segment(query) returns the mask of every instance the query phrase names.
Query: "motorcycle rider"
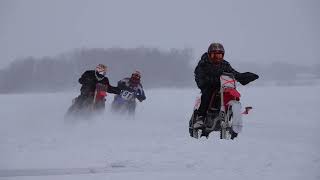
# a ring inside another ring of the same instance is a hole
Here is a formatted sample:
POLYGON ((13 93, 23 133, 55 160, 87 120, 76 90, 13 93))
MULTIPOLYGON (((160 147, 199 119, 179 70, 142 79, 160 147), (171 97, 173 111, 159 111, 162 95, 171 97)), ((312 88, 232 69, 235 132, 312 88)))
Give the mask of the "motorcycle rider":
MULTIPOLYGON (((123 80, 118 81, 118 85, 117 87, 123 91, 133 92, 135 98, 132 101, 129 101, 129 113, 134 113, 135 111, 136 104, 135 97, 136 98, 141 102, 145 100, 146 98, 145 93, 143 89, 143 87, 141 83, 141 74, 140 72, 136 70, 131 75, 131 77, 127 77, 122 79, 123 80)), ((113 102, 113 108, 117 109, 116 99, 119 98, 120 95, 116 95, 113 102)))
POLYGON ((79 79, 78 82, 82 85, 80 90, 81 94, 75 99, 76 103, 80 108, 84 106, 84 102, 86 102, 86 100, 93 100, 96 87, 97 84, 101 84, 105 86, 107 92, 115 94, 119 94, 121 90, 117 87, 111 86, 109 82, 109 79, 105 76, 107 71, 107 66, 103 64, 98 64, 95 69, 96 70, 88 70, 83 73, 79 79))
MULTIPOLYGON (((219 43, 212 43, 208 48, 207 52, 202 55, 201 59, 196 67, 194 71, 195 79, 196 83, 202 94, 201 97, 201 103, 199 108, 197 111, 196 123, 195 121, 193 128, 199 128, 203 126, 206 115, 211 101, 211 97, 217 95, 220 88, 220 77, 224 72, 233 74, 235 78, 239 82, 244 85, 253 80, 251 79, 257 78, 257 75, 248 72, 244 73, 240 73, 231 67, 231 66, 224 58, 225 51, 223 45, 219 43)), ((214 98, 214 106, 218 111, 220 108, 220 98, 214 98)))

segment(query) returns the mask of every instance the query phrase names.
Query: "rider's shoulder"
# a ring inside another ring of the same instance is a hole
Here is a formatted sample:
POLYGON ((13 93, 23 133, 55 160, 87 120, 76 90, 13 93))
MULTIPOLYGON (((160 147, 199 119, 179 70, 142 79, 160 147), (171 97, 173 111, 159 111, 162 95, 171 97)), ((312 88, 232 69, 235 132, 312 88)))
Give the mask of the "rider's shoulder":
POLYGON ((229 64, 230 64, 227 60, 223 59, 222 62, 222 63, 229 64))
POLYGON ((209 54, 205 53, 201 56, 201 58, 198 63, 198 65, 200 65, 205 64, 209 62, 208 59, 208 55, 209 54))
POLYGON ((82 74, 94 74, 96 72, 93 70, 87 70, 82 74))
POLYGON ((222 60, 222 64, 225 65, 230 65, 230 63, 226 60, 222 60))
POLYGON ((200 59, 197 65, 196 69, 202 69, 207 67, 211 67, 211 64, 205 59, 200 59))

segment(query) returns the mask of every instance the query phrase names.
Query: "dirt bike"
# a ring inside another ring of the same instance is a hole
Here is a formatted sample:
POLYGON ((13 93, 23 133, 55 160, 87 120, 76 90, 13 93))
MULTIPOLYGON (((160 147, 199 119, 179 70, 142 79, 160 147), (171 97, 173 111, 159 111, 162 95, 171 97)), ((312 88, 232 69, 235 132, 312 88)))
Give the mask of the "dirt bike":
POLYGON ((223 73, 220 77, 220 82, 221 84, 219 92, 214 92, 212 96, 204 123, 204 126, 200 128, 193 128, 193 126, 196 121, 196 114, 202 100, 198 97, 195 104, 193 113, 189 122, 189 132, 191 137, 197 138, 204 136, 208 138, 210 133, 214 131, 220 132, 220 139, 233 139, 238 136, 242 129, 243 124, 242 119, 242 114, 248 114, 252 107, 246 107, 244 112, 241 111, 240 94, 236 88, 236 82, 235 77, 231 74, 227 73, 223 73), (214 102, 218 102, 218 106, 214 105, 214 102))
POLYGON ((121 114, 134 114, 136 103, 135 98, 136 100, 136 95, 134 91, 126 90, 121 90, 120 94, 119 95, 115 95, 114 99, 111 105, 111 110, 114 112, 121 114))
POLYGON ((101 112, 105 107, 105 98, 107 95, 106 90, 107 92, 107 86, 103 84, 99 83, 96 86, 94 93, 90 94, 86 97, 85 98, 80 96, 77 97, 72 100, 72 104, 69 108, 66 114, 66 116, 86 116, 90 115, 94 113, 101 112))

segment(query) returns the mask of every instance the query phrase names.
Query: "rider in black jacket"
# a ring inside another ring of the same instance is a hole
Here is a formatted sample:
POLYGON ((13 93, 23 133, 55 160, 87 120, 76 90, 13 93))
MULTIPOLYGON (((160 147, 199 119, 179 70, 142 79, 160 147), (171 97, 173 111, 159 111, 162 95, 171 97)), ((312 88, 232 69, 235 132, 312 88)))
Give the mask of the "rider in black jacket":
POLYGON ((107 66, 106 66, 102 64, 98 64, 95 70, 91 70, 85 71, 79 79, 79 83, 83 85, 82 86, 80 90, 81 94, 77 97, 76 102, 77 100, 78 105, 82 106, 82 103, 88 98, 93 99, 94 94, 96 87, 97 84, 100 83, 106 86, 106 91, 110 93, 116 94, 120 94, 120 90, 118 87, 114 87, 110 85, 109 80, 106 76, 107 66))
MULTIPOLYGON (((209 47, 207 52, 203 54, 194 72, 195 78, 197 85, 200 89, 202 94, 201 97, 201 103, 197 113, 196 123, 194 124, 194 128, 198 128, 203 126, 204 121, 211 98, 213 94, 219 91, 220 87, 220 77, 224 72, 233 74, 237 81, 244 85, 250 82, 252 78, 253 73, 240 73, 232 68, 228 61, 223 59, 225 51, 223 45, 219 43, 212 43, 209 47)), ((214 102, 215 105, 219 102, 214 102)))

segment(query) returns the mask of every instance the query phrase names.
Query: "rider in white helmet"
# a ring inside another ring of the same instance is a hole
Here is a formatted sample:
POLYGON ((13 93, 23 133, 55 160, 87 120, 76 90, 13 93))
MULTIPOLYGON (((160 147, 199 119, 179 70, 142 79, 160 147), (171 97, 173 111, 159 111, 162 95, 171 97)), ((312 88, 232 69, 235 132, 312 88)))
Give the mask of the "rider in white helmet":
POLYGON ((88 98, 93 98, 96 87, 97 84, 100 83, 104 85, 106 85, 107 91, 107 92, 115 94, 119 94, 120 93, 120 89, 116 87, 110 85, 109 80, 105 75, 106 75, 107 70, 107 66, 103 64, 98 64, 95 69, 96 70, 91 70, 85 71, 79 79, 79 83, 82 84, 81 90, 80 88, 81 94, 77 97, 76 102, 77 100, 80 106, 84 100, 88 98))

